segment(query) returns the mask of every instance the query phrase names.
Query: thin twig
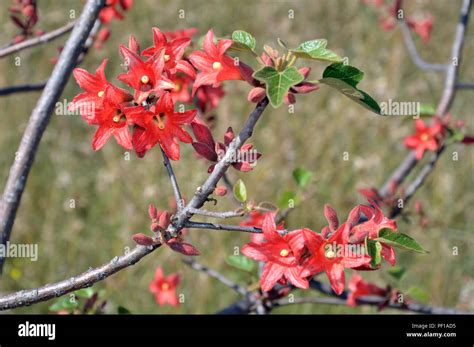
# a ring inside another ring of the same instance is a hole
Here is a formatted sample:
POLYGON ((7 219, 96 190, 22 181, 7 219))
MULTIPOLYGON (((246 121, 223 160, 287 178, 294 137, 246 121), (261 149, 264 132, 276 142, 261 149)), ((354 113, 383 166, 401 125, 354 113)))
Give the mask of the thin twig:
POLYGON ((216 223, 212 223, 198 222, 190 221, 185 224, 186 229, 187 228, 207 229, 211 230, 234 231, 249 233, 262 233, 262 229, 257 227, 247 226, 232 225, 228 225, 216 223))
POLYGON ((182 198, 177 180, 175 175, 171 164, 169 159, 167 155, 164 151, 160 145, 160 147, 164 162, 164 165, 168 173, 171 183, 175 198, 178 210, 178 211, 184 208, 184 201, 182 198))
POLYGON ((398 22, 401 29, 406 47, 412 60, 415 65, 424 70, 432 71, 443 72, 448 68, 447 64, 432 64, 425 61, 419 54, 415 44, 413 40, 411 32, 405 20, 403 19, 399 19, 398 22))
POLYGON ((190 209, 190 213, 194 215, 199 215, 216 218, 224 219, 228 218, 241 217, 245 215, 245 210, 235 211, 218 212, 199 209, 190 209))
POLYGON ((245 297, 250 293, 243 287, 229 279, 217 271, 209 268, 205 266, 190 258, 183 258, 182 261, 187 265, 196 270, 204 273, 213 278, 217 280, 226 286, 237 292, 239 294, 245 297))
POLYGON ((465 83, 459 82, 456 84, 456 88, 459 89, 474 89, 474 83, 465 83))
MULTIPOLYGON (((146 247, 138 245, 125 256, 116 258, 107 264, 76 277, 38 288, 29 290, 23 290, 0 298, 0 310, 29 305, 42 301, 46 301, 56 296, 61 296, 74 291, 82 287, 90 286, 125 268, 134 264, 147 255, 154 251, 159 245, 152 247, 146 247)), ((168 235, 176 234, 183 228, 190 218, 187 214, 188 209, 201 207, 213 190, 212 186, 216 184, 222 175, 229 167, 228 157, 234 156, 247 139, 252 135, 254 127, 268 104, 268 99, 266 98, 259 102, 249 116, 243 128, 237 137, 232 141, 226 154, 216 166, 213 172, 202 186, 199 194, 197 193, 193 199, 188 203, 182 211, 178 211, 176 215, 177 217, 168 227, 166 231, 168 235)))
MULTIPOLYGON (((41 139, 50 119, 56 102, 63 90, 65 85, 80 54, 99 13, 104 4, 104 0, 89 0, 86 5, 65 46, 36 106, 31 115, 20 144, 15 160, 12 165, 0 204, 0 242, 4 245, 8 241, 28 175, 41 139)), ((0 258, 0 273, 3 266, 4 258, 0 258)))
POLYGON ((2 49, 0 49, 0 58, 4 57, 19 51, 39 45, 46 43, 55 39, 67 33, 72 30, 76 23, 76 20, 68 23, 61 27, 37 37, 26 40, 17 44, 9 45, 2 49))

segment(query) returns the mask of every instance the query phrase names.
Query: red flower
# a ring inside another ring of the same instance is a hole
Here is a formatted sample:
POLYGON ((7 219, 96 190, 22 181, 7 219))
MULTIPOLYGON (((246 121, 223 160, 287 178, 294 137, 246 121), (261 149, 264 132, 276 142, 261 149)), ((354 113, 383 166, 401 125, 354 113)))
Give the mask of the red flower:
MULTIPOLYGON (((239 223, 240 226, 245 226, 256 227, 261 228, 265 219, 266 216, 267 215, 255 210, 250 212, 246 219, 239 223)), ((265 239, 263 234, 259 233, 251 233, 251 242, 254 243, 261 243, 265 242, 265 239)), ((284 222, 281 222, 277 227, 278 230, 282 230, 284 227, 284 222)))
POLYGON ((180 102, 187 103, 192 103, 193 100, 191 96, 190 90, 190 86, 192 82, 192 79, 186 75, 181 76, 176 75, 171 79, 175 86, 171 91, 171 96, 174 103, 180 102))
POLYGON ((170 76, 174 75, 178 71, 182 72, 193 78, 196 76, 195 70, 190 63, 182 59, 186 48, 190 45, 191 39, 186 37, 173 39, 172 41, 168 42, 166 36, 157 28, 153 28, 153 34, 154 46, 145 49, 141 54, 145 56, 152 56, 158 53, 163 49, 165 50, 164 57, 165 64, 164 69, 168 74, 170 76))
MULTIPOLYGON (((359 205, 360 212, 362 212, 368 220, 353 227, 350 234, 349 239, 350 242, 355 243, 363 242, 366 237, 373 239, 377 238, 380 230, 386 228, 397 231, 397 225, 395 221, 384 216, 383 212, 375 202, 369 199, 370 206, 364 205, 359 205)), ((381 253, 382 257, 388 261, 391 265, 395 265, 396 261, 396 257, 394 249, 390 246, 384 243, 381 243, 382 247, 381 253)))
POLYGON ((166 92, 158 99, 155 105, 151 106, 149 110, 142 106, 127 108, 127 117, 140 127, 135 130, 133 138, 134 147, 138 155, 142 156, 158 142, 170 159, 175 160, 179 160, 180 154, 180 148, 176 139, 186 143, 192 143, 192 137, 180 126, 191 123, 196 114, 197 110, 190 110, 180 113, 174 111, 174 105, 170 93, 166 92))
POLYGON ((178 299, 176 292, 176 288, 180 281, 180 276, 175 273, 168 275, 170 276, 165 277, 161 268, 159 266, 156 270, 154 280, 150 283, 149 288, 150 292, 154 294, 156 302, 160 305, 171 304, 169 305, 176 306, 179 304, 178 299))
POLYGON ((123 20, 123 14, 119 10, 119 5, 124 12, 131 8, 133 4, 133 0, 107 0, 104 8, 100 11, 99 16, 100 21, 104 24, 107 24, 115 18, 119 20, 123 20))
POLYGON ((424 43, 426 43, 430 40, 432 28, 433 28, 433 17, 431 16, 423 20, 417 21, 411 20, 407 20, 407 22, 409 26, 413 31, 419 35, 424 43))
POLYGON ((333 290, 338 295, 344 291, 345 279, 344 268, 355 268, 366 264, 370 262, 370 258, 363 253, 361 254, 353 253, 347 245, 347 236, 350 230, 350 223, 344 223, 326 240, 319 234, 309 229, 303 229, 301 230, 310 255, 303 264, 303 269, 301 273, 301 277, 307 277, 324 271, 328 277, 333 290))
MULTIPOLYGON (((229 127, 224 137, 224 143, 215 143, 215 142, 208 126, 203 122, 196 119, 191 125, 197 141, 192 143, 193 146, 197 153, 209 161, 217 163, 220 159, 224 157, 228 147, 234 138, 233 128, 229 127)), ((254 150, 252 144, 244 144, 237 153, 235 158, 230 158, 232 166, 239 171, 246 172, 252 170, 253 166, 262 155, 255 150, 254 150)), ((209 174, 214 170, 215 163, 208 168, 209 174)))
POLYGON ((205 85, 211 85, 216 86, 221 82, 225 80, 243 80, 238 65, 236 67, 234 60, 229 56, 225 54, 228 48, 232 45, 233 41, 231 40, 220 40, 217 45, 214 42, 214 34, 211 28, 208 32, 205 37, 203 45, 204 51, 194 51, 189 57, 189 59, 194 66, 201 71, 197 76, 193 88, 193 95, 200 86, 205 85))
POLYGON ((104 71, 107 61, 105 58, 96 70, 94 75, 81 68, 74 69, 73 74, 78 84, 85 92, 75 96, 72 102, 68 105, 68 109, 72 111, 79 109, 83 118, 90 124, 93 122, 95 108, 102 108, 106 88, 111 85, 107 80, 104 71))
POLYGON ((178 38, 190 38, 199 31, 198 30, 197 28, 190 28, 188 29, 182 29, 174 31, 164 33, 167 38, 167 39, 172 40, 178 38))
POLYGON ((347 299, 347 304, 351 306, 357 306, 357 299, 360 297, 371 295, 383 296, 387 295, 387 290, 381 288, 371 283, 366 282, 358 273, 354 273, 350 279, 348 285, 349 293, 347 299))
POLYGON ((207 85, 203 85, 198 89, 196 93, 197 101, 197 105, 199 109, 203 114, 217 107, 219 101, 225 94, 224 90, 223 90, 222 86, 215 87, 207 85))
POLYGON ((119 145, 128 150, 132 149, 132 138, 128 126, 129 125, 124 110, 129 104, 128 102, 132 100, 132 96, 126 91, 112 85, 106 87, 102 108, 96 109, 94 117, 90 122, 99 126, 94 136, 92 144, 93 149, 97 150, 101 149, 112 135, 114 136, 119 145))
POLYGON ((300 276, 301 268, 299 261, 301 257, 304 246, 300 241, 301 239, 296 231, 282 236, 277 232, 274 220, 274 214, 268 213, 265 218, 262 226, 263 232, 266 242, 257 244, 253 243, 246 244, 242 249, 242 253, 248 257, 266 263, 264 267, 260 281, 261 287, 263 291, 270 291, 277 282, 284 283, 288 281, 297 287, 305 289, 309 286, 308 281, 300 276))
POLYGON ((164 56, 166 51, 162 49, 144 62, 137 53, 128 48, 123 45, 120 46, 120 51, 128 68, 128 72, 121 74, 116 78, 135 89, 135 101, 140 104, 153 94, 159 96, 166 90, 172 89, 176 86, 169 79, 162 75, 165 64, 164 56))
POLYGON ((431 126, 427 126, 421 119, 416 119, 416 134, 409 136, 404 139, 404 143, 407 148, 415 149, 416 155, 416 159, 419 160, 423 157, 424 152, 427 150, 431 151, 435 151, 440 147, 440 142, 444 135, 444 127, 439 121, 435 121, 435 124, 431 126))

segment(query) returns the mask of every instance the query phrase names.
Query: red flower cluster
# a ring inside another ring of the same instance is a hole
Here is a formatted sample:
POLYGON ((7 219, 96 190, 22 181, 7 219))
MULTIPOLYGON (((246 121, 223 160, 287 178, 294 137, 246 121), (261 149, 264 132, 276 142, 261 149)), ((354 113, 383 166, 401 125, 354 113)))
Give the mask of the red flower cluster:
POLYGON ((432 151, 436 151, 439 147, 444 137, 444 127, 442 123, 436 118, 434 124, 431 126, 426 125, 421 119, 417 119, 415 125, 416 129, 416 133, 412 135, 405 138, 404 143, 406 147, 415 150, 417 160, 420 160, 426 150, 432 151))
MULTIPOLYGON (((192 143, 193 147, 199 155, 208 160, 216 164, 220 159, 222 159, 227 151, 228 147, 234 138, 234 132, 230 126, 224 136, 224 143, 216 143, 208 126, 198 119, 195 119, 191 125, 197 141, 192 143)), ((255 150, 254 150, 252 144, 246 143, 239 150, 235 158, 230 158, 231 165, 236 169, 243 172, 247 172, 252 170, 253 166, 262 155, 255 150)), ((213 171, 215 164, 212 164, 208 169, 209 174, 213 171)))
POLYGON ((107 0, 104 8, 100 11, 99 16, 100 21, 104 24, 107 24, 113 20, 113 19, 122 20, 124 19, 124 16, 120 10, 125 11, 129 10, 133 4, 133 0, 107 0))
MULTIPOLYGON (((120 52, 125 61, 127 71, 116 78, 133 89, 133 95, 126 91, 113 85, 106 79, 104 71, 107 60, 104 60, 94 75, 80 68, 73 70, 76 81, 85 92, 75 97, 69 108, 73 110, 79 109, 83 118, 91 125, 98 126, 92 143, 94 151, 102 148, 110 137, 114 136, 118 143, 127 150, 134 149, 141 158, 150 149, 159 144, 171 160, 178 160, 180 156, 180 147, 178 141, 190 144, 193 140, 183 126, 191 124, 198 110, 190 110, 182 112, 175 112, 175 102, 192 102, 189 88, 192 84, 193 94, 198 91, 198 103, 201 109, 208 109, 216 106, 218 99, 224 94, 220 88, 220 82, 230 79, 241 79, 239 68, 233 65, 233 59, 224 54, 233 41, 223 39, 216 45, 213 41, 214 36, 211 29, 206 36, 204 46, 205 52, 197 51, 191 53, 189 60, 201 71, 197 75, 193 66, 184 56, 185 51, 191 42, 190 36, 195 33, 195 29, 166 34, 153 27, 153 45, 141 51, 138 43, 132 35, 127 46, 121 45, 120 52)), ((252 163, 243 161, 233 165, 243 171, 249 170, 252 163)), ((119 3, 115 1, 108 3, 107 10, 113 14, 117 12, 115 6, 119 3)), ((130 2, 119 2, 124 9, 129 8, 130 2)), ((244 154, 252 149, 247 145, 240 151, 244 154)), ((226 138, 234 137, 230 131, 226 138)))
POLYGON ((152 294, 154 294, 156 302, 160 305, 164 305, 168 304, 176 307, 179 303, 178 298, 176 292, 176 288, 179 284, 181 280, 180 275, 173 273, 167 276, 164 276, 162 268, 158 267, 155 272, 154 280, 149 284, 149 289, 152 294))
MULTIPOLYGON (((344 268, 351 268, 361 270, 371 270, 370 264, 371 258, 366 253, 363 243, 366 237, 373 239, 378 237, 378 232, 385 227, 396 231, 396 222, 385 217, 377 205, 371 202, 371 206, 361 205, 356 206, 350 213, 346 222, 340 225, 336 212, 327 204, 324 211, 328 224, 320 233, 304 228, 284 233, 277 231, 274 221, 274 214, 270 212, 266 215, 262 226, 264 242, 252 242, 244 246, 242 250, 243 254, 258 261, 265 262, 265 266, 260 281, 263 292, 271 290, 276 283, 285 284, 289 281, 298 288, 307 288, 309 279, 314 275, 322 272, 326 273, 333 289, 337 294, 341 294, 344 289, 345 279, 344 268), (363 214, 367 220, 358 224, 363 214)), ((387 245, 383 245, 382 256, 393 264, 395 260, 393 249, 387 245)))
POLYGON ((8 8, 8 10, 10 13, 10 17, 15 25, 20 29, 20 33, 17 34, 13 39, 13 43, 18 43, 24 41, 28 37, 34 35, 39 36, 45 33, 41 30, 33 31, 34 27, 38 21, 38 16, 37 5, 35 0, 15 0, 14 5, 8 8))
POLYGON ((382 296, 386 296, 388 293, 387 289, 384 289, 377 286, 364 280, 358 273, 354 273, 349 281, 348 286, 349 291, 347 299, 347 304, 351 306, 357 306, 357 298, 372 295, 382 296))

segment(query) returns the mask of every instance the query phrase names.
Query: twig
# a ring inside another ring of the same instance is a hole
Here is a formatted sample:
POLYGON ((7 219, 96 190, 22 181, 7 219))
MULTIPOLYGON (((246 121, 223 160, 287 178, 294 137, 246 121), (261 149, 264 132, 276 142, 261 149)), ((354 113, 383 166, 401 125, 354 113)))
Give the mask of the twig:
POLYGON ((419 54, 415 44, 412 37, 411 32, 405 20, 403 19, 399 19, 398 22, 400 26, 404 39, 405 45, 414 64, 423 70, 443 72, 446 71, 448 67, 447 64, 435 64, 427 63, 419 54))
POLYGON ((262 229, 257 227, 233 225, 229 225, 214 223, 196 222, 190 221, 184 224, 186 228, 206 229, 215 230, 230 231, 234 231, 250 233, 262 233, 262 229))
POLYGON ((9 45, 2 49, 0 49, 0 58, 2 58, 9 55, 22 50, 46 43, 55 39, 67 33, 72 30, 76 23, 77 22, 73 21, 68 23, 61 27, 37 37, 26 40, 17 44, 9 45))
POLYGON ((0 310, 4 310, 27 306, 67 294, 82 288, 89 287, 98 282, 110 276, 119 271, 137 263, 143 257, 157 249, 161 245, 150 246, 152 247, 137 246, 132 250, 124 255, 113 259, 108 263, 94 269, 91 269, 79 275, 53 284, 49 284, 35 289, 27 290, 22 290, 12 294, 0 297, 0 310))
POLYGON ((463 83, 459 82, 456 84, 456 88, 459 89, 474 89, 474 83, 463 83))
MULTIPOLYGON (((10 95, 16 93, 30 92, 43 90, 47 83, 47 79, 46 81, 35 83, 29 83, 21 85, 0 88, 0 96, 5 96, 10 95)), ((81 64, 93 43, 94 42, 94 38, 98 31, 101 26, 100 20, 96 20, 93 29, 90 31, 89 36, 84 45, 82 53, 79 56, 76 62, 76 66, 81 64)))
POLYGON ((215 279, 245 297, 250 293, 243 287, 229 279, 217 271, 209 268, 203 265, 192 259, 188 258, 183 258, 182 260, 185 264, 198 271, 202 272, 215 279))
POLYGON ((245 215, 245 211, 241 210, 242 211, 234 211, 218 212, 199 209, 190 209, 190 213, 194 215, 200 215, 217 218, 224 219, 228 218, 241 217, 245 215))
POLYGON ((47 81, 43 81, 43 82, 34 83, 30 83, 2 88, 0 88, 0 96, 4 96, 16 93, 28 92, 39 91, 43 89, 44 89, 45 85, 46 85, 47 81))
MULTIPOLYGON (((0 238, 1 244, 5 244, 9 240, 10 234, 25 185, 30 170, 40 141, 48 123, 57 100, 61 94, 86 40, 97 18, 99 11, 104 4, 104 0, 89 0, 86 5, 65 46, 36 106, 31 115, 26 129, 24 133, 14 162, 10 169, 9 175, 0 204, 0 238)), ((0 272, 3 266, 4 258, 0 258, 0 272)))
POLYGON ((160 145, 160 147, 164 162, 164 165, 168 173, 170 179, 174 194, 178 210, 178 211, 184 208, 184 202, 181 195, 178 183, 171 164, 169 159, 167 155, 164 151, 160 145))
MULTIPOLYGON (((51 299, 55 296, 61 296, 86 286, 90 286, 125 268, 134 264, 147 255, 154 251, 159 245, 152 247, 137 246, 129 253, 122 257, 114 258, 110 263, 85 273, 80 276, 31 290, 23 290, 0 298, 0 310, 4 310, 9 308, 20 307, 51 299)), ((189 220, 187 213, 188 208, 198 208, 202 205, 213 190, 212 186, 216 184, 222 175, 229 167, 228 156, 234 156, 247 139, 251 136, 256 123, 268 104, 268 99, 260 101, 250 115, 239 135, 231 142, 227 153, 215 167, 213 172, 201 187, 205 187, 182 210, 177 212, 177 218, 167 228, 166 233, 169 235, 175 234, 181 230, 189 220)))
MULTIPOLYGON (((456 89, 456 82, 458 78, 459 67, 461 62, 462 51, 466 35, 470 12, 470 9, 472 5, 472 0, 463 0, 459 20, 457 26, 451 54, 450 61, 446 70, 443 92, 437 107, 436 113, 440 118, 444 117, 449 110, 455 95, 456 89)), ((390 188, 393 182, 398 186, 399 184, 403 182, 418 162, 413 151, 411 151, 405 158, 395 171, 393 172, 383 186, 379 191, 381 196, 384 198, 388 197, 392 193, 390 188)))

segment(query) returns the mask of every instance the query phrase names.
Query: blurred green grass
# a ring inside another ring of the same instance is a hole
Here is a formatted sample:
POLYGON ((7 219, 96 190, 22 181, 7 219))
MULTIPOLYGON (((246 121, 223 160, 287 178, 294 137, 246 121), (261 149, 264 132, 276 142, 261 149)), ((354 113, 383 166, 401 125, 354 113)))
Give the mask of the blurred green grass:
MULTIPOLYGON (((147 206, 151 201, 166 209, 172 192, 158 151, 151 151, 142 161, 132 155, 130 161, 125 160, 123 150, 113 143, 95 154, 90 147, 93 131, 79 117, 53 115, 36 157, 13 231, 12 243, 39 243, 39 260, 34 263, 26 259, 8 259, 0 284, 1 293, 38 286, 72 276, 104 263, 134 246, 131 234, 148 230, 147 206), (76 200, 76 209, 69 208, 70 199, 76 200)), ((121 71, 118 47, 133 33, 145 48, 151 43, 151 26, 157 26, 166 31, 196 26, 203 35, 211 26, 219 36, 229 35, 233 30, 242 29, 255 34, 258 47, 268 43, 275 48, 277 36, 293 47, 302 41, 317 38, 327 38, 331 48, 366 73, 361 87, 379 101, 394 100, 437 103, 444 79, 439 74, 422 72, 413 65, 404 47, 399 30, 384 33, 378 28, 376 12, 357 1, 249 1, 138 0, 124 21, 111 23, 112 35, 101 51, 92 51, 82 66, 92 72, 105 57, 110 58, 106 73, 110 79, 121 71), (178 10, 185 10, 185 19, 178 19, 178 10), (289 10, 294 10, 294 20, 288 17, 289 10)), ((412 122, 399 118, 377 117, 336 92, 323 87, 318 92, 299 97, 293 115, 284 108, 266 111, 251 140, 264 155, 253 172, 245 174, 230 172, 231 179, 244 178, 253 200, 276 202, 283 192, 296 189, 290 174, 295 167, 305 167, 313 172, 315 196, 291 213, 287 226, 292 227, 306 226, 317 230, 324 225, 322 210, 325 203, 331 203, 343 217, 352 206, 363 201, 356 189, 369 186, 380 186, 406 153, 401 139, 412 130, 412 122), (349 152, 350 161, 342 160, 344 151, 349 152)), ((399 252, 399 264, 410 268, 398 286, 404 291, 415 285, 427 292, 430 304, 473 309, 474 259, 470 250, 473 244, 472 150, 458 146, 449 149, 416 197, 424 202, 430 224, 424 229, 413 223, 399 222, 399 229, 418 239, 431 253, 426 255, 399 252), (451 160, 451 151, 459 151, 459 161, 451 160), (452 256, 452 247, 459 247, 459 256, 452 256), (461 292, 471 287, 466 300, 461 292)), ((175 252, 163 248, 137 264, 94 286, 107 292, 110 313, 120 304, 137 313, 211 313, 231 303, 238 296, 221 284, 186 267, 175 252), (167 272, 178 271, 184 278, 178 292, 185 294, 186 302, 178 308, 158 307, 147 287, 158 264, 167 272)), ((428 13, 434 14, 435 26, 431 41, 426 46, 417 41, 422 57, 431 62, 445 62, 449 57, 460 1, 411 1, 406 11, 421 18, 428 13)), ((5 181, 23 130, 40 93, 29 93, 0 98, 3 126, 0 130, 0 183, 5 181)), ((50 61, 63 39, 38 48, 23 51, 0 61, 0 85, 4 86, 44 80, 53 68, 50 61), (21 66, 14 66, 15 56, 21 57, 21 66)), ((233 279, 246 282, 245 276, 230 268, 223 259, 248 240, 246 235, 199 230, 193 230, 188 237, 203 253, 199 261, 223 272, 233 279)), ((227 125, 239 129, 252 107, 245 100, 249 87, 242 83, 225 83, 227 95, 215 111, 218 120, 214 135, 220 139, 227 125)), ((182 145, 182 159, 174 165, 184 196, 188 198, 207 175, 205 162, 194 160, 191 146, 182 145)), ((81 2, 42 0, 40 4, 41 28, 48 31, 66 22, 72 8, 80 12, 81 2)), ((374 308, 350 308, 308 305, 281 308, 274 313, 333 313, 376 312, 374 308)), ((452 109, 454 118, 467 120, 468 130, 473 131, 471 111, 474 107, 471 91, 459 91, 452 109)), ((462 81, 474 81, 474 68, 468 58, 474 54, 474 41, 470 32, 466 41, 461 76, 462 81)), ((13 35, 14 29, 5 10, 0 15, 3 42, 13 35)), ((380 271, 362 275, 382 285, 390 280, 385 267, 380 271)), ((48 313, 49 302, 16 310, 11 313, 48 313)), ((71 78, 62 97, 69 101, 80 90, 71 78)), ((311 76, 318 79, 325 65, 315 62, 311 76)), ((225 210, 233 207, 226 199, 221 199, 216 209, 225 210)), ((246 62, 251 57, 241 55, 246 62)))

